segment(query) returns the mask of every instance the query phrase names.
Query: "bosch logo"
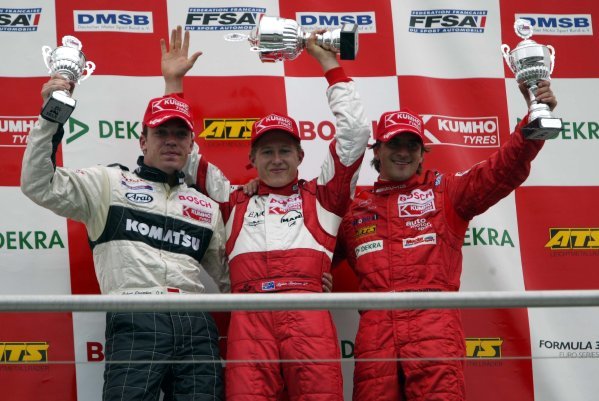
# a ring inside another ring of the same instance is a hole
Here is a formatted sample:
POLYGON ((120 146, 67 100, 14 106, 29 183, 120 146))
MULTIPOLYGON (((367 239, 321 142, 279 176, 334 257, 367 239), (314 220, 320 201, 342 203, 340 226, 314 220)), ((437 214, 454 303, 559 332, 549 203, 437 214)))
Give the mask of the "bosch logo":
POLYGON ((204 8, 195 8, 193 7, 188 10, 185 26, 185 30, 251 30, 255 27, 260 15, 266 12, 266 8, 246 7, 226 7, 204 8))
POLYGON ((178 197, 180 201, 184 201, 210 209, 212 208, 212 204, 210 202, 193 195, 179 195, 178 197))
POLYGON ((148 194, 138 193, 126 193, 126 198, 131 202, 144 204, 145 203, 149 203, 153 201, 153 197, 152 196, 148 194))
POLYGON ((28 32, 37 31, 42 11, 42 8, 0 8, 0 31, 21 32, 28 32))
POLYGON ((76 10, 73 12, 74 18, 74 25, 75 31, 110 31, 134 33, 149 33, 153 32, 153 23, 152 12, 132 11, 108 10, 76 10))
POLYGON ((412 10, 409 23, 409 32, 418 33, 452 33, 456 32, 469 33, 484 33, 485 29, 487 14, 487 10, 438 9, 434 10, 412 10))
POLYGON ((327 13, 303 12, 296 14, 298 22, 306 31, 310 31, 322 28, 337 28, 344 24, 357 24, 361 33, 376 33, 376 20, 374 12, 346 13, 327 13))

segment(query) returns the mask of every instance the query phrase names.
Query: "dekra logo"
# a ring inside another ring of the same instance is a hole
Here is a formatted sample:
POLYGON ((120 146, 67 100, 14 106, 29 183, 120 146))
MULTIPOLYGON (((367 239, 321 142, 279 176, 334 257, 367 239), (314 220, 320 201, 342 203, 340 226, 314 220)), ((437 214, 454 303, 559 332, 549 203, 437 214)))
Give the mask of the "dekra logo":
POLYGON ((466 232, 463 245, 466 246, 506 246, 515 247, 514 243, 508 231, 504 229, 502 230, 498 230, 493 228, 479 227, 469 227, 466 232))
POLYGON ((63 241, 56 229, 49 234, 43 231, 12 231, 0 232, 0 249, 14 250, 35 249, 65 248, 63 241))
MULTIPOLYGON (((99 138, 104 139, 112 138, 117 139, 139 139, 140 134, 138 131, 140 125, 139 121, 134 122, 128 121, 116 121, 98 120, 98 132, 99 138)), ((66 143, 69 144, 84 135, 88 133, 90 129, 89 125, 82 122, 71 117, 68 122, 68 135, 66 143)))
MULTIPOLYGON (((599 122, 595 121, 567 121, 563 120, 563 128, 561 132, 559 138, 563 140, 599 140, 599 122)), ((517 118, 517 123, 521 122, 521 118, 517 118)))

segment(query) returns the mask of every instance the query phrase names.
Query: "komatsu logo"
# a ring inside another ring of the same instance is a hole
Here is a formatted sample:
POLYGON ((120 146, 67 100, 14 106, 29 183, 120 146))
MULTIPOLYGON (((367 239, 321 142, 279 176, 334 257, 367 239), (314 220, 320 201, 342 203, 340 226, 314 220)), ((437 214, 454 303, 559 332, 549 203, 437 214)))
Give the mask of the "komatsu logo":
POLYGON ((200 239, 186 234, 184 230, 177 231, 168 229, 167 231, 162 227, 151 225, 131 219, 127 219, 125 230, 131 232, 138 233, 148 238, 176 245, 182 246, 186 248, 191 248, 197 252, 200 248, 200 239))
POLYGON ((534 35, 553 35, 558 36, 593 35, 592 20, 591 14, 516 14, 515 18, 527 19, 531 24, 534 35))
POLYGON ((372 12, 358 12, 336 13, 302 12, 296 13, 296 18, 305 31, 310 32, 314 30, 323 28, 332 29, 338 28, 345 24, 357 24, 360 33, 376 33, 376 22, 375 13, 371 11, 372 12))
POLYGON ((231 7, 209 8, 197 8, 193 7, 188 10, 185 26, 185 30, 251 30, 255 28, 260 15, 266 12, 266 8, 246 7, 231 7))
POLYGON ((487 10, 439 9, 433 10, 412 10, 410 17, 409 28, 409 32, 418 33, 484 33, 486 24, 487 10))
POLYGON ((485 148, 495 148, 500 146, 500 141, 498 123, 498 119, 496 116, 484 117, 456 117, 436 115, 423 115, 424 127, 424 135, 429 140, 431 145, 449 145, 462 147, 485 148))
POLYGON ((0 31, 19 32, 28 32, 37 31, 42 12, 42 8, 0 8, 0 31))

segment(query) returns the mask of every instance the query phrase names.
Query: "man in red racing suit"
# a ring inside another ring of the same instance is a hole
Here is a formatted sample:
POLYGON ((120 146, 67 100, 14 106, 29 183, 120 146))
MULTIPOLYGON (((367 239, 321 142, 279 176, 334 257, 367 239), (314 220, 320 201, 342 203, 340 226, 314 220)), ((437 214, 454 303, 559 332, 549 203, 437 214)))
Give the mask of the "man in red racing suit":
MULTIPOLYGON (((258 172, 259 182, 257 192, 250 196, 241 191, 230 191, 230 183, 219 170, 198 153, 192 152, 186 172, 196 177, 196 183, 201 191, 220 203, 226 225, 226 253, 230 268, 232 293, 322 292, 322 273, 329 272, 339 225, 351 202, 360 166, 371 130, 353 81, 346 76, 333 53, 317 46, 313 35, 308 43, 307 51, 319 61, 329 84, 327 94, 330 107, 336 119, 336 132, 318 178, 308 181, 298 179, 297 169, 304 156, 296 121, 282 114, 271 114, 255 122, 252 129, 250 160, 258 172)), ((228 334, 226 377, 226 395, 228 400, 278 400, 285 391, 290 400, 343 400, 341 364, 337 361, 341 354, 334 324, 329 311, 288 311, 254 312, 237 311, 232 313, 228 334)), ((174 32, 171 41, 176 45, 167 52, 163 44, 163 69, 168 93, 182 91, 182 76, 197 58, 196 53, 188 59, 185 44, 177 66, 177 50, 180 33, 174 32)))
MULTIPOLYGON (((357 275, 360 291, 370 292, 421 291, 459 291, 462 266, 461 249, 469 222, 475 216, 482 213, 510 193, 528 177, 531 163, 545 142, 524 139, 520 128, 529 121, 526 116, 507 142, 487 160, 477 164, 467 171, 453 174, 444 174, 434 171, 420 172, 425 150, 421 118, 405 108, 399 111, 383 113, 375 137, 373 164, 380 174, 372 189, 357 196, 342 222, 339 233, 339 253, 344 253, 357 275)), ((418 310, 362 311, 355 346, 354 400, 465 401, 463 366, 465 343, 459 310, 418 310), (396 359, 409 359, 401 362, 360 362, 359 359, 396 359)), ((547 82, 541 82, 537 99, 548 104, 552 110, 557 103, 547 82)))

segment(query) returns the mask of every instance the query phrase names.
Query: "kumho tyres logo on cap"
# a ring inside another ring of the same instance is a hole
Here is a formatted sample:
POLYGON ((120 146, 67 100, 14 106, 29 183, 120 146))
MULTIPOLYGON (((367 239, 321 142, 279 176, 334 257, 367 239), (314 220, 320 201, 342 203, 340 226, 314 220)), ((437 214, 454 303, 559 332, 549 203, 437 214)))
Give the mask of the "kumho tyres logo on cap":
POLYGON ((498 246, 502 247, 506 246, 515 247, 514 243, 508 231, 504 229, 500 230, 494 228, 480 227, 468 227, 464 240, 463 246, 498 246))
POLYGON ((12 231, 0 232, 0 250, 4 249, 9 250, 45 249, 60 248, 65 248, 64 243, 57 230, 55 230, 50 233, 39 230, 37 231, 12 231))
POLYGON ((501 358, 502 354, 502 350, 503 338, 465 338, 466 346, 466 354, 467 358, 501 358))
POLYGON ((461 147, 484 148, 496 148, 500 146, 500 139, 498 125, 498 119, 496 116, 488 117, 455 117, 436 115, 423 115, 424 127, 424 135, 430 141, 430 145, 448 145, 461 147))
POLYGON ((550 248, 552 250, 599 250, 599 228, 550 228, 549 233, 550 239, 545 245, 546 248, 550 248))
POLYGON ((199 138, 203 138, 207 140, 250 140, 252 127, 257 119, 204 119, 204 130, 199 134, 199 138))
MULTIPOLYGON (((112 138, 117 139, 138 140, 141 133, 139 121, 132 122, 130 121, 116 121, 98 120, 98 135, 100 139, 107 139, 112 138)), ((90 126, 82 122, 71 117, 68 122, 68 129, 66 143, 69 144, 86 134, 90 131, 90 126)))
POLYGON ((48 356, 49 342, 0 342, 0 364, 21 363, 37 363, 48 362, 48 356))
POLYGON ((412 10, 409 23, 409 32, 416 33, 427 33, 431 34, 450 33, 484 33, 485 29, 487 14, 487 10, 440 9, 434 9, 432 10, 412 10))
POLYGON ((0 32, 4 31, 7 32, 32 32, 37 31, 42 12, 42 8, 0 8, 0 32))
POLYGON ((27 143, 29 132, 37 123, 37 116, 0 116, 0 147, 25 147, 27 143))
POLYGON ((593 35, 592 22, 591 14, 516 14, 515 18, 527 19, 531 24, 534 35, 560 35, 564 36, 585 35, 593 35))
POLYGON ((188 31, 193 30, 209 31, 207 30, 251 30, 255 28, 260 15, 266 12, 266 8, 252 7, 227 7, 201 8, 189 7, 184 29, 188 31))
POLYGON ((357 24, 360 33, 376 33, 376 20, 374 11, 366 11, 364 12, 346 12, 332 13, 310 12, 299 12, 295 14, 299 24, 303 27, 306 32, 310 32, 321 28, 332 29, 340 28, 344 24, 357 24))

